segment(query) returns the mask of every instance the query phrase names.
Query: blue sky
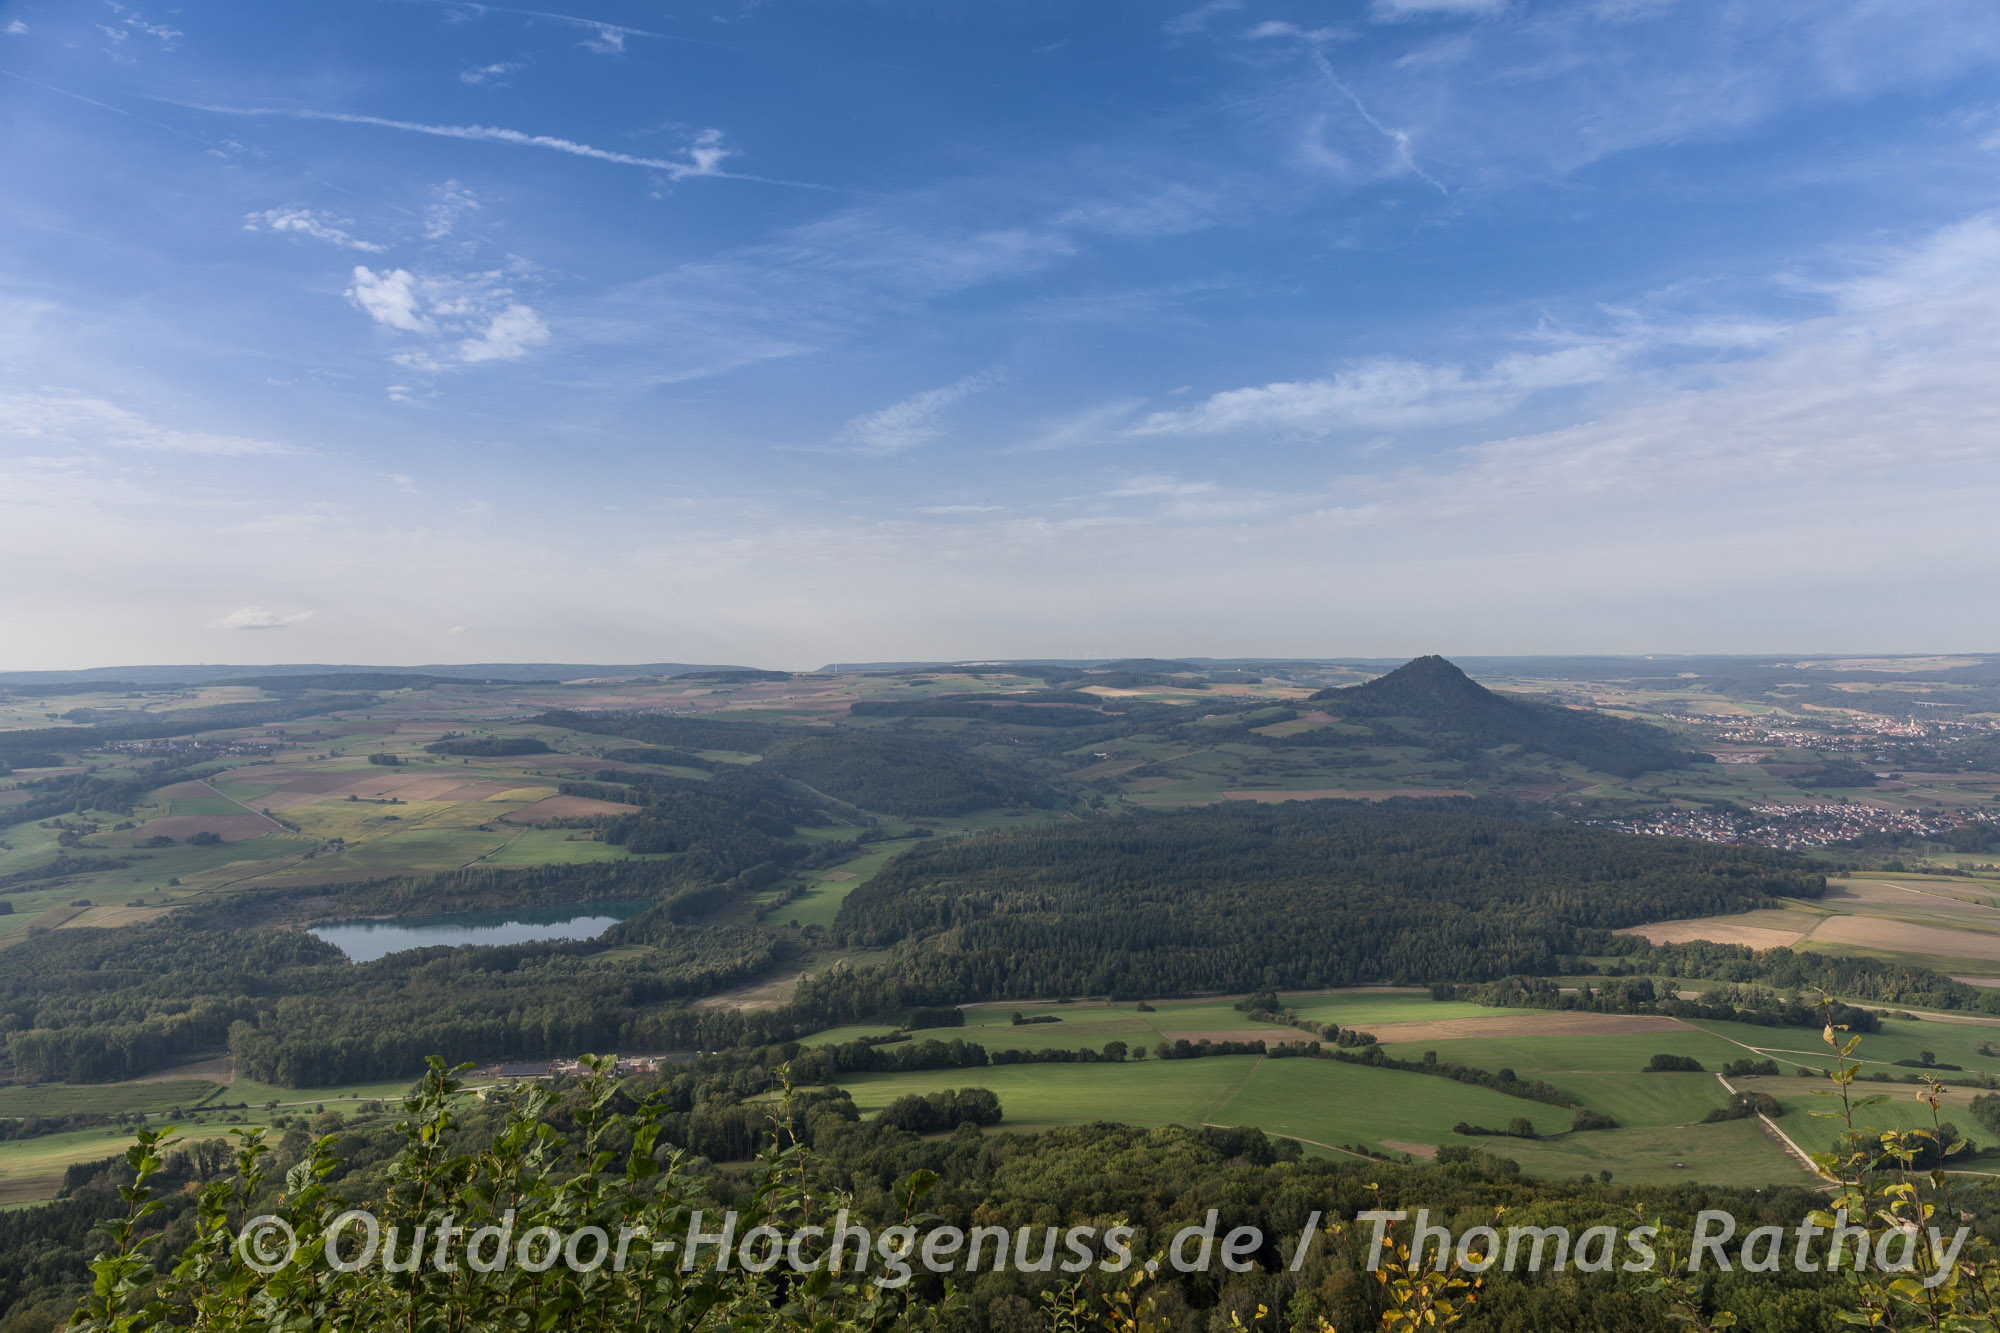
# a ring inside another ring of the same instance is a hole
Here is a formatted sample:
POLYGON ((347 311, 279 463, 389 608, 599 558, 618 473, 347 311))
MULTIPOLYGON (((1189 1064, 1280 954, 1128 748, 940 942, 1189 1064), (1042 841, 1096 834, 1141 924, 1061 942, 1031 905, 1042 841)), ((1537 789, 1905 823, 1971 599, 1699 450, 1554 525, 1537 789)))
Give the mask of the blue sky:
POLYGON ((2000 32, 1989 0, 1569 0, 1218 0, 1212 3, 612 3, 546 10, 420 0, 162 5, 0 0, 0 668, 172 661, 726 660, 795 667, 842 659, 1009 655, 1995 650, 1993 519, 2000 487, 2000 32))

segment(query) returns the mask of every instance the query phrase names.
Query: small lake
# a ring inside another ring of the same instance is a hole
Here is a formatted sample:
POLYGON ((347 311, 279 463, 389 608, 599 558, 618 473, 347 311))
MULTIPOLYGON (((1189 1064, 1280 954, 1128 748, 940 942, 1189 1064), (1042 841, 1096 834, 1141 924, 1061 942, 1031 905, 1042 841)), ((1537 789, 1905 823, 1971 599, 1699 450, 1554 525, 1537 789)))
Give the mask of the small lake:
POLYGON ((392 952, 436 946, 501 945, 553 940, 586 940, 595 938, 616 923, 637 915, 654 904, 647 901, 611 901, 563 906, 498 910, 334 923, 312 927, 308 932, 337 947, 356 963, 372 961, 392 952))

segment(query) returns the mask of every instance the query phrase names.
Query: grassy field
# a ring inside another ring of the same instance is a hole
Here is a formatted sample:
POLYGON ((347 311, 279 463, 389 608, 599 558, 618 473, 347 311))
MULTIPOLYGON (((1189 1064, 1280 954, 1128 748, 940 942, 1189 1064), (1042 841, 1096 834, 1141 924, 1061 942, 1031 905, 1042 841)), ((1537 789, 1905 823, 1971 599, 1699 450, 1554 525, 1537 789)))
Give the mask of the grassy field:
MULTIPOLYGON (((60 1186, 64 1171, 73 1164, 100 1160, 121 1154, 132 1141, 132 1130, 107 1128, 42 1136, 25 1140, 0 1142, 0 1206, 51 1198, 60 1186)), ((226 1138, 232 1128, 270 1124, 270 1114, 254 1110, 250 1112, 193 1116, 179 1122, 184 1144, 210 1138, 226 1138)))
POLYGON ((483 858, 482 864, 500 866, 554 864, 574 864, 623 859, 631 855, 624 847, 584 838, 573 830, 555 829, 527 829, 483 858))
POLYGON ((1568 1128, 1569 1113, 1478 1088, 1429 1077, 1320 1060, 1230 1056, 1195 1060, 1001 1067, 849 1076, 841 1081, 864 1111, 872 1112, 905 1094, 968 1086, 990 1087, 1001 1099, 1008 1127, 1027 1128, 1105 1120, 1144 1125, 1173 1124, 1253 1125, 1329 1147, 1358 1142, 1397 1151, 1400 1144, 1432 1145, 1460 1141, 1450 1127, 1460 1119, 1499 1127, 1524 1114, 1547 1132, 1568 1128))
POLYGON ((1568 1133, 1569 1111, 1434 1077, 1320 1060, 1241 1056, 1187 1061, 1018 1066, 905 1074, 855 1075, 842 1080, 866 1113, 900 1096, 951 1087, 983 1086, 1000 1096, 1008 1129, 1023 1130, 1102 1119, 1145 1125, 1172 1123, 1253 1126, 1301 1141, 1324 1153, 1356 1144, 1377 1151, 1426 1155, 1440 1145, 1470 1145, 1518 1161, 1529 1174, 1569 1176, 1610 1171, 1615 1179, 1633 1182, 1699 1181, 1756 1185, 1807 1183, 1806 1172, 1752 1121, 1697 1123, 1725 1095, 1712 1075, 1587 1076, 1571 1092, 1621 1118, 1619 1130, 1568 1133), (1531 1140, 1500 1136, 1464 1138, 1451 1130, 1460 1121, 1499 1129, 1520 1115, 1529 1118, 1543 1137, 1531 1140))
POLYGON ((61 1116, 82 1113, 162 1112, 174 1106, 191 1107, 209 1098, 221 1085, 204 1080, 190 1079, 148 1083, 127 1083, 107 1085, 34 1084, 0 1086, 0 1117, 61 1116))
MULTIPOLYGON (((183 1142, 226 1137, 232 1128, 270 1125, 274 1117, 331 1111, 396 1110, 393 1104, 410 1090, 413 1078, 311 1089, 287 1089, 238 1078, 225 1086, 201 1080, 95 1085, 37 1085, 0 1088, 0 1116, 136 1111, 145 1112, 152 1127, 174 1123, 183 1142), (178 1106, 185 1114, 171 1119, 165 1113, 178 1106), (215 1109, 242 1103, 246 1110, 215 1109)), ((131 1141, 131 1127, 108 1127, 0 1142, 0 1208, 48 1198, 55 1192, 68 1165, 119 1155, 131 1141)))
POLYGON ((871 879, 896 855, 914 845, 914 840, 901 840, 874 844, 862 855, 818 875, 806 893, 776 911, 771 920, 803 926, 830 926, 841 905, 853 890, 871 879))
POLYGON ((1541 1141, 1487 1140, 1491 1151, 1518 1162, 1526 1174, 1545 1177, 1574 1177, 1610 1171, 1615 1182, 1662 1184, 1699 1182, 1743 1186, 1811 1186, 1812 1180, 1803 1167, 1768 1138, 1759 1121, 1744 1120, 1666 1128, 1594 1132, 1541 1141))

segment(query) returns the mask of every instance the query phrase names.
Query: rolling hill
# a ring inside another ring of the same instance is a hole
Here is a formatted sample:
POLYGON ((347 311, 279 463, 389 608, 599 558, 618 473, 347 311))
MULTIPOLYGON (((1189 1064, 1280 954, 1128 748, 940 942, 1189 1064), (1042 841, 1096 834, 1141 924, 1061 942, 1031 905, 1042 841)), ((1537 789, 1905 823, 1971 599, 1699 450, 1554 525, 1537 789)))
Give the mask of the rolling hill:
POLYGON ((1456 743, 1481 748, 1507 746, 1580 763, 1595 770, 1627 778, 1651 771, 1684 767, 1709 758, 1683 750, 1667 732, 1647 724, 1501 695, 1478 684, 1450 661, 1435 655, 1417 658, 1375 680, 1360 685, 1325 689, 1309 696, 1309 701, 1340 717, 1381 721, 1434 745, 1456 743))

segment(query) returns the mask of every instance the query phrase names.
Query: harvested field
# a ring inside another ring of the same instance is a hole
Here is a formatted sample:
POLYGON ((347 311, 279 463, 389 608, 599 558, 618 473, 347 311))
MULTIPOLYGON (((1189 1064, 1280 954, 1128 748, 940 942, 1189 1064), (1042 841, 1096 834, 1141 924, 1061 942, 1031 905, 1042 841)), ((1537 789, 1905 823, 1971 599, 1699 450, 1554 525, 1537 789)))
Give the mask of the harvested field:
POLYGON ((13 788, 5 790, 0 790, 0 807, 24 802, 30 799, 31 793, 24 789, 13 788))
POLYGON ((1920 925, 1879 917, 1832 917, 1813 932, 1814 941, 1861 946, 1872 951, 1904 952, 1949 957, 2000 961, 2000 935, 1983 931, 1920 925))
POLYGON ((31 932, 58 928, 84 913, 89 909, 73 906, 58 906, 41 912, 27 922, 27 930, 31 932))
POLYGON ((1777 947, 1790 947, 1800 942, 1812 930, 1812 919, 1801 919, 1795 929, 1771 919, 1785 914, 1764 911, 1729 916, 1669 921, 1628 928, 1615 933, 1640 935, 1653 944, 1679 943, 1699 940, 1717 943, 1742 945, 1759 950, 1777 947))
POLYGON ((1404 1142, 1397 1140, 1385 1138, 1378 1140, 1381 1146, 1392 1151, 1404 1152, 1425 1161, 1436 1159, 1438 1147, 1434 1145, 1404 1142))
POLYGON ((226 842, 242 841, 279 831, 282 826, 259 814, 246 813, 230 815, 171 815, 155 820, 122 834, 105 836, 106 845, 136 846, 157 835, 170 836, 178 842, 197 832, 213 832, 226 842))
POLYGON ((449 773, 398 774, 394 769, 381 769, 371 773, 317 773, 296 777, 256 801, 258 805, 278 810, 296 809, 328 800, 340 800, 350 795, 363 799, 381 799, 393 796, 409 802, 440 801, 454 802, 481 800, 518 789, 519 783, 495 780, 471 780, 449 773))
POLYGON ((635 813, 640 808, 629 804, 610 802, 580 797, 559 795, 547 798, 503 815, 501 819, 511 823, 531 823, 558 818, 635 813))
POLYGON ((1226 799, 1266 802, 1280 802, 1296 800, 1336 799, 1384 800, 1399 797, 1466 797, 1472 795, 1468 790, 1453 788, 1335 789, 1286 790, 1228 790, 1221 793, 1226 799))
POLYGON ((853 880, 859 876, 854 872, 842 871, 833 871, 820 876, 822 882, 843 882, 853 880))
POLYGON ((128 905, 102 905, 83 910, 79 915, 64 923, 62 928, 131 926, 157 918, 175 910, 175 905, 132 906, 128 905))
POLYGON ((415 777, 394 787, 392 794, 406 801, 455 801, 478 800, 514 789, 514 784, 491 780, 469 782, 456 775, 443 774, 415 777))
MULTIPOLYGON (((429 799, 446 802, 459 802, 482 801, 504 796, 525 789, 509 783, 488 780, 465 783, 452 787, 429 799)), ((525 790, 548 790, 546 788, 525 790)))

